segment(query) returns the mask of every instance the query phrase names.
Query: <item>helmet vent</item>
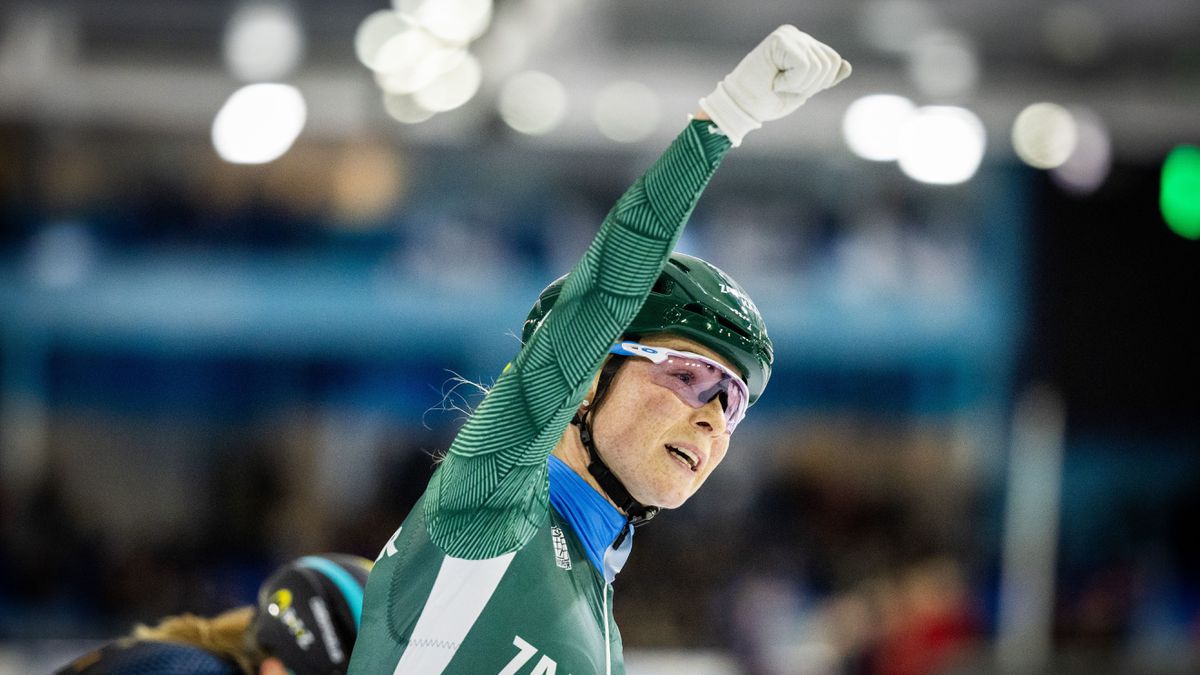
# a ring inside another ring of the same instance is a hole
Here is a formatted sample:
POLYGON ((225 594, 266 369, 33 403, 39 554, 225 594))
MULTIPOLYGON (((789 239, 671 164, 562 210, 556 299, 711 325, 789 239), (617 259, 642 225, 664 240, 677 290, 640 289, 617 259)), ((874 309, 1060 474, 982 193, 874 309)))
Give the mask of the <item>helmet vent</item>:
POLYGON ((716 319, 722 326, 743 337, 748 339, 752 339, 752 336, 747 333, 744 329, 725 318, 721 316, 717 316, 716 319))
POLYGON ((668 295, 674 290, 674 282, 670 279, 664 276, 660 276, 652 288, 651 293, 654 294, 668 295))
POLYGON ((724 317, 699 303, 690 303, 684 306, 684 310, 698 314, 714 320, 726 329, 747 339, 752 339, 754 338, 741 327, 724 317))

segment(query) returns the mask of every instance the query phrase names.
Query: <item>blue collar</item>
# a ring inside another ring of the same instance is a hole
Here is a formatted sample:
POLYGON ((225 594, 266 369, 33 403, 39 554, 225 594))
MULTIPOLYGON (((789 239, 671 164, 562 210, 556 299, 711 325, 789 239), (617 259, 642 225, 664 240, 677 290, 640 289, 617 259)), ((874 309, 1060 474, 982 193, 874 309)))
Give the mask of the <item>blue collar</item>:
POLYGON ((583 546, 590 561, 608 583, 612 582, 627 560, 632 547, 633 529, 624 515, 580 476, 560 459, 551 454, 549 462, 550 501, 555 510, 568 521, 583 546), (612 544, 625 528, 628 532, 618 549, 612 548, 612 544))

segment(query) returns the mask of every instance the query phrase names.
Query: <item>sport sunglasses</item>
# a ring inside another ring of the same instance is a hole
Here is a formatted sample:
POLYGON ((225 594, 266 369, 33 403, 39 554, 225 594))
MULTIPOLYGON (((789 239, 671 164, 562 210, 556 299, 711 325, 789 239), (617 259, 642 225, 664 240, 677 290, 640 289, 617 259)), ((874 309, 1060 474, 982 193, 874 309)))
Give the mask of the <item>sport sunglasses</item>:
POLYGON ((654 383, 669 389, 692 408, 700 408, 720 396, 726 422, 726 432, 731 434, 744 417, 748 406, 748 387, 740 377, 722 364, 699 354, 625 341, 616 344, 608 351, 616 355, 641 357, 652 362, 651 378, 654 383))

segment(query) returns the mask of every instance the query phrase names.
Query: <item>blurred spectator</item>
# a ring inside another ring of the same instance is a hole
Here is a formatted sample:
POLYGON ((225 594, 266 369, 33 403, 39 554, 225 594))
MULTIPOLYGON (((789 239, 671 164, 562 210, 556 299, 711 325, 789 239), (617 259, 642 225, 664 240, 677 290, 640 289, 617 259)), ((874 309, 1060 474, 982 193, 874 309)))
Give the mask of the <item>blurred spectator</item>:
POLYGON ((980 636, 979 622, 969 601, 968 591, 958 565, 950 559, 939 558, 923 562, 906 570, 898 577, 878 587, 884 596, 877 599, 882 629, 878 642, 871 650, 866 663, 867 671, 873 675, 921 675, 943 672, 960 663, 969 653, 969 649, 980 636))

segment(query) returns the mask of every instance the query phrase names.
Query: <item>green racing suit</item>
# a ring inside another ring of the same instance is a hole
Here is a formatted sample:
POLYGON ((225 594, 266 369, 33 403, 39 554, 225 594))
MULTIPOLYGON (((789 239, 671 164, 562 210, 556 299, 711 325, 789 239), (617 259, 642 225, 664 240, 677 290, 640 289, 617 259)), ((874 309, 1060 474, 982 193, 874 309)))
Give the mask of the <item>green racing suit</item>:
POLYGON ((572 470, 550 454, 570 422, 609 349, 636 316, 707 183, 731 145, 709 122, 693 120, 610 211, 583 257, 571 271, 558 302, 456 436, 423 495, 380 555, 367 583, 362 621, 350 665, 351 675, 461 673, 499 675, 622 673, 621 639, 612 616, 612 581, 630 551, 632 528, 622 514, 572 470))

